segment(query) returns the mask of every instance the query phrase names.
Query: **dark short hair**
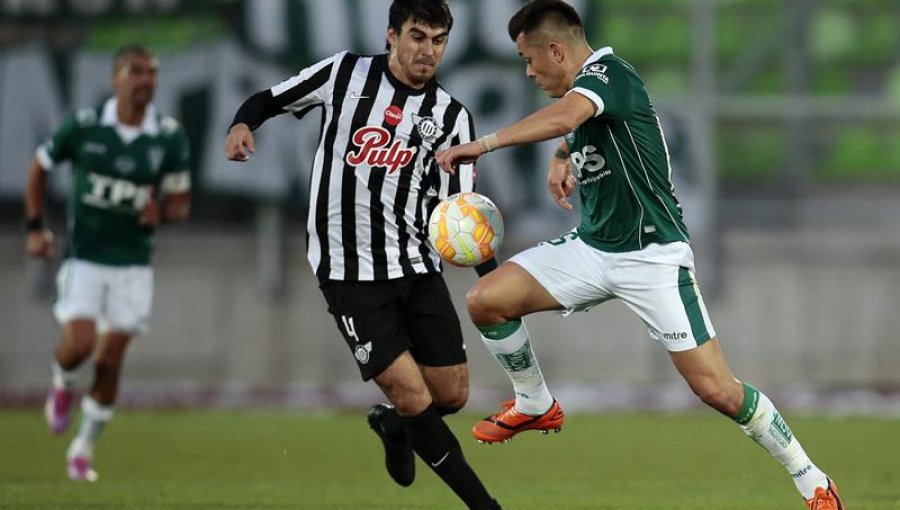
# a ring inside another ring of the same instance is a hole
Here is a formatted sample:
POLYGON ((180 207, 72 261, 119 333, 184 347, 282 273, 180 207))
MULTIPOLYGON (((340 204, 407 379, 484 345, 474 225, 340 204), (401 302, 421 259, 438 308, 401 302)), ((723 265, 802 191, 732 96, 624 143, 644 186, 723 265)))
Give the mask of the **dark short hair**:
MULTIPOLYGON (((446 0, 394 0, 389 11, 389 28, 393 29, 397 34, 401 33, 402 26, 410 19, 414 22, 421 22, 432 27, 446 27, 448 32, 452 29, 453 18, 446 0)), ((386 49, 390 49, 388 44, 386 49)))
POLYGON ((581 18, 578 13, 572 6, 561 0, 532 0, 520 9, 510 20, 507 31, 514 42, 520 34, 528 34, 542 27, 547 23, 578 30, 582 32, 584 27, 581 18))
POLYGON ((146 46, 139 44, 130 44, 121 47, 116 51, 113 60, 113 70, 118 71, 126 62, 128 58, 134 55, 139 55, 153 58, 153 54, 146 46))

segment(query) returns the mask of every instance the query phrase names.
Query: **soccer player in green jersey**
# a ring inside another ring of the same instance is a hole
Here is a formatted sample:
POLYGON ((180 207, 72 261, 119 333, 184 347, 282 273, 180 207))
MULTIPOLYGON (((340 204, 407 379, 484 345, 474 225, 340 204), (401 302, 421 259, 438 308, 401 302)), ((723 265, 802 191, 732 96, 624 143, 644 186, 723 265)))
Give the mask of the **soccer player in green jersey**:
POLYGON ((607 47, 594 52, 587 43, 579 13, 561 0, 534 0, 525 5, 509 22, 509 32, 526 64, 526 74, 556 102, 511 125, 471 143, 456 146, 436 155, 439 166, 448 171, 499 148, 564 137, 549 168, 548 187, 557 204, 566 209, 573 209, 567 198, 578 188, 581 201, 581 223, 574 231, 521 253, 478 281, 468 293, 468 311, 489 350, 496 356, 512 380, 516 399, 504 404, 500 412, 477 423, 472 433, 482 442, 503 442, 522 430, 556 430, 563 424, 563 413, 545 385, 521 318, 531 313, 550 310, 581 311, 615 298, 621 299, 644 321, 652 338, 663 344, 680 374, 704 402, 732 419, 755 441, 786 467, 809 509, 844 509, 832 481, 812 462, 770 400, 754 387, 735 378, 724 357, 694 277, 693 256, 679 203, 675 197, 666 145, 659 121, 643 83, 633 67, 607 47))
POLYGON ((154 280, 150 264, 155 227, 162 221, 185 220, 189 214, 190 194, 189 151, 186 134, 175 119, 158 113, 152 103, 157 80, 157 61, 147 48, 135 45, 124 47, 115 54, 111 79, 115 95, 97 107, 81 110, 67 118, 50 139, 39 147, 29 169, 25 197, 28 254, 45 259, 53 256, 53 236, 44 223, 44 201, 48 171, 62 161, 72 162, 73 184, 68 199, 65 259, 57 276, 58 295, 52 311, 63 330, 52 365, 52 386, 46 401, 45 414, 50 430, 59 435, 67 430, 75 397, 76 369, 94 353, 95 373, 92 388, 81 400, 81 425, 66 454, 68 475, 72 480, 95 481, 98 476, 91 466, 94 446, 104 426, 112 417, 125 352, 131 338, 146 331, 150 315, 154 280))

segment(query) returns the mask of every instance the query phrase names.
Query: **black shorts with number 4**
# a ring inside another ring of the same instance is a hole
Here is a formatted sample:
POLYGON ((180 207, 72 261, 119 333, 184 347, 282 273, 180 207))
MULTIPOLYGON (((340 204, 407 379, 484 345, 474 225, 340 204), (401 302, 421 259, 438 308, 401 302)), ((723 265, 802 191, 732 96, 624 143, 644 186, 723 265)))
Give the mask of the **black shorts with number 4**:
POLYGON ((357 362, 363 380, 369 380, 381 373, 403 352, 408 350, 418 364, 433 367, 451 366, 467 362, 459 320, 444 280, 440 274, 427 274, 382 281, 368 282, 325 280, 320 285, 330 312, 357 362))

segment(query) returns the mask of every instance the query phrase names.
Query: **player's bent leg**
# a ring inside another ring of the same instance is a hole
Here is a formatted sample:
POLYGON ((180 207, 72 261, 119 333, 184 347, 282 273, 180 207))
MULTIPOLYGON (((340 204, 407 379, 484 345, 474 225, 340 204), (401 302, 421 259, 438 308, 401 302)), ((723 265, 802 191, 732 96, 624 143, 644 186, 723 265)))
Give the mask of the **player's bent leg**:
POLYGON ((468 375, 468 368, 466 363, 443 367, 433 367, 420 365, 421 372, 438 412, 443 416, 455 413, 463 408, 467 403, 469 394, 468 375))
POLYGON ((407 440, 416 453, 463 501, 469 509, 484 510, 499 508, 464 458, 461 447, 452 432, 441 417, 432 401, 429 389, 418 366, 409 352, 403 352, 389 367, 374 378, 376 382, 395 407, 401 419, 407 440))
POLYGON ((55 351, 56 360, 64 370, 72 371, 78 368, 93 353, 97 339, 95 318, 75 318, 64 323, 62 327, 62 337, 55 351))
POLYGON ((73 481, 97 481, 98 475, 91 467, 97 442, 114 413, 113 405, 117 395, 121 370, 126 349, 132 334, 121 332, 110 332, 102 336, 96 355, 94 384, 89 394, 82 398, 82 412, 78 433, 71 443, 66 455, 68 475, 73 481))
POLYGON ((534 312, 563 309, 562 305, 526 270, 515 262, 507 261, 498 268, 477 280, 467 293, 467 307, 469 315, 474 324, 479 327, 490 326, 517 319, 534 312))
POLYGON ((701 346, 690 350, 670 353, 673 362, 693 391, 707 404, 734 420, 750 438, 765 449, 783 465, 791 475, 796 487, 807 504, 808 508, 822 510, 843 509, 843 505, 832 482, 808 457, 798 440, 767 396, 750 385, 739 381, 733 376, 721 351, 718 340, 714 338, 701 346))
POLYGON ((107 333, 102 336, 95 360, 95 378, 91 393, 92 397, 98 402, 105 406, 113 405, 117 397, 121 373, 126 351, 132 336, 130 333, 114 331, 107 333))
POLYGON ((481 332, 482 341, 506 372, 513 385, 515 399, 510 405, 502 404, 499 412, 476 423, 473 428, 473 435, 480 443, 508 442, 515 434, 527 430, 560 431, 564 418, 561 409, 548 390, 537 360, 532 349, 528 332, 520 317, 533 312, 562 308, 560 303, 523 267, 513 262, 506 262, 501 267, 478 280, 467 295, 467 303, 470 316, 481 332))
POLYGON ((91 395, 85 395, 81 402, 81 422, 78 433, 68 448, 66 456, 68 476, 75 481, 87 481, 92 482, 97 480, 98 476, 91 466, 96 442, 106 425, 113 418, 114 410, 111 406, 100 405, 91 395))
POLYGON ((51 365, 52 383, 46 399, 44 409, 45 419, 50 430, 56 435, 60 435, 67 431, 70 424, 73 406, 75 399, 74 388, 77 377, 77 369, 91 354, 94 347, 96 335, 94 319, 81 318, 71 320, 63 324, 62 337, 55 352, 55 356, 51 365))
POLYGON ((669 353, 676 368, 685 380, 693 392, 706 404, 729 417, 734 417, 740 408, 744 398, 743 387, 732 374, 727 364, 717 339, 713 338, 698 347, 688 350, 669 353))
POLYGON ((373 379, 379 385, 391 404, 378 404, 370 408, 367 418, 369 425, 381 441, 385 451, 385 465, 390 476, 397 484, 406 487, 413 483, 415 476, 415 462, 413 448, 408 439, 400 415, 412 416, 420 413, 431 404, 431 400, 418 368, 408 351, 402 354, 386 369, 373 379))

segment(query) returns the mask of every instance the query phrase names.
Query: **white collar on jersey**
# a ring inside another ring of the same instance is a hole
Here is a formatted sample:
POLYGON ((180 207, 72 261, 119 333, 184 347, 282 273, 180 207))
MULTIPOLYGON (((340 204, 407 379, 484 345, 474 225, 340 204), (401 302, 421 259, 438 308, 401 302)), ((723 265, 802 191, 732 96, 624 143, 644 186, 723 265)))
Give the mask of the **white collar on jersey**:
MULTIPOLYGON (((110 126, 118 128, 124 128, 127 130, 135 130, 133 126, 127 126, 119 122, 117 111, 117 97, 112 97, 106 101, 103 107, 100 121, 102 126, 110 126)), ((155 136, 159 134, 159 124, 157 121, 157 116, 155 107, 152 103, 147 106, 141 126, 137 130, 141 134, 146 134, 150 136, 155 136)))
POLYGON ((613 49, 610 45, 605 47, 601 48, 590 55, 586 60, 582 66, 583 67, 594 61, 598 60, 604 56, 613 54, 613 49))

